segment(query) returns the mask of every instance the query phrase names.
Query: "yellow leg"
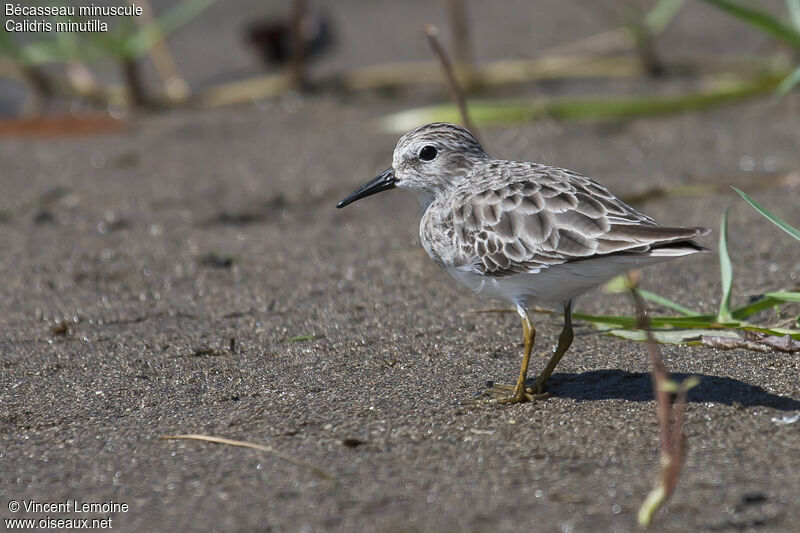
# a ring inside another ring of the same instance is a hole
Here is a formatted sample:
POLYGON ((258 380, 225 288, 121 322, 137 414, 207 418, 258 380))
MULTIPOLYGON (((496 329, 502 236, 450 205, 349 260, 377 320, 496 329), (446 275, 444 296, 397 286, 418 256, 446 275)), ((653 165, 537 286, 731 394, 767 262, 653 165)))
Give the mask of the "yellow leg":
POLYGON ((564 325, 560 334, 556 350, 544 369, 532 387, 533 394, 544 394, 546 383, 555 368, 572 343, 574 336, 571 322, 572 306, 572 302, 568 301, 564 309, 564 325))
MULTIPOLYGON (((536 332, 534 327, 530 320, 529 314, 525 308, 518 306, 517 311, 522 321, 525 349, 519 376, 516 384, 511 395, 479 400, 468 400, 461 403, 468 404, 494 403, 503 404, 507 404, 520 403, 528 401, 532 401, 541 395, 532 394, 526 390, 525 383, 536 332)), ((495 391, 509 390, 511 387, 501 385, 494 387, 495 391)))
POLYGON ((531 400, 525 390, 525 383, 532 350, 535 340, 536 330, 531 322, 527 310, 518 305, 517 311, 520 316, 523 328, 524 343, 525 345, 523 358, 517 383, 511 396, 507 398, 503 398, 501 403, 519 403, 531 400))

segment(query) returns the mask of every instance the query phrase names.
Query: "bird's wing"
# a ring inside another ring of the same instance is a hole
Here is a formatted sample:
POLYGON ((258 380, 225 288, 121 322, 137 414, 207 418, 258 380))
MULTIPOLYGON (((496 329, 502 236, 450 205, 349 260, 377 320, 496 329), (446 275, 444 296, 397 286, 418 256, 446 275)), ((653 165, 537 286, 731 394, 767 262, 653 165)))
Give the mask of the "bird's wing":
POLYGON ((478 258, 474 266, 477 273, 495 276, 537 271, 543 267, 615 253, 648 254, 655 247, 678 243, 704 234, 704 228, 662 227, 646 216, 639 213, 609 192, 606 188, 587 178, 562 169, 534 165, 510 170, 527 174, 524 178, 511 180, 468 197, 453 206, 452 216, 454 235, 464 251, 478 258))

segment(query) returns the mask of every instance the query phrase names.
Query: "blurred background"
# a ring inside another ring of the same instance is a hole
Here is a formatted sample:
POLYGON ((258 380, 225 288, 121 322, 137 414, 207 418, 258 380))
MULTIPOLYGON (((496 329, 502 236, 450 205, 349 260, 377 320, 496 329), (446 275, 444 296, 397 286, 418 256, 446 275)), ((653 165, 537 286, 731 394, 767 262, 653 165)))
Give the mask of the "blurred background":
MULTIPOLYGON (((746 101, 762 102, 742 136, 758 135, 763 108, 786 120, 797 113, 796 85, 799 80, 800 10, 797 0, 753 1, 711 0, 621 0, 589 3, 504 1, 498 6, 460 0, 425 2, 298 1, 268 2, 185 0, 123 3, 124 7, 141 9, 141 16, 67 18, 18 14, 7 15, 0 39, 0 128, 1 138, 50 138, 101 135, 112 130, 121 135, 144 135, 163 117, 206 116, 227 109, 231 117, 252 109, 265 129, 283 117, 312 109, 336 122, 335 112, 373 106, 363 130, 398 135, 420 124, 437 120, 464 121, 452 91, 467 99, 472 128, 504 126, 501 145, 515 148, 503 157, 552 160, 545 144, 555 139, 567 124, 628 126, 635 117, 679 116, 682 120, 715 121, 702 112, 746 101), (105 24, 104 31, 82 31, 79 25, 105 24), (45 24, 53 31, 29 31, 32 23, 45 24), (542 140, 520 132, 528 128, 542 132, 542 140), (60 31, 67 22, 77 31, 60 31)), ((735 162, 741 170, 786 171, 779 152, 759 157, 729 149, 723 164, 735 162)), ((703 155, 688 153, 685 172, 696 173, 705 165, 703 155)), ((74 8, 82 5, 34 2, 24 6, 74 8)), ((642 127, 651 147, 659 127, 642 127)), ((305 116, 294 121, 294 127, 311 132, 305 116)), ((741 136, 716 141, 731 149, 741 136)), ((99 146, 92 152, 105 158, 99 146)))
MULTIPOLYGON (((663 346, 671 369, 703 376, 687 410, 695 441, 669 523, 677 530, 741 530, 765 523, 788 532, 796 523, 796 439, 771 420, 798 406, 796 343, 773 354, 774 343, 800 340, 796 307, 764 295, 798 291, 800 247, 729 189, 734 184, 797 227, 800 183, 800 0, 336 0, 154 0, 128 2, 95 2, 95 6, 142 7, 142 16, 74 18, 73 24, 108 24, 108 31, 17 31, 23 20, 65 24, 63 17, 4 15, 0 41, 0 358, 0 474, 5 487, 51 499, 126 500, 136 509, 119 520, 132 529, 307 530, 517 530, 522 523, 560 531, 630 530, 657 463, 651 390, 642 344, 601 336, 584 320, 573 348, 554 376, 553 397, 545 404, 488 412, 453 405, 491 379, 517 375, 518 325, 515 315, 474 313, 482 304, 445 279, 419 247, 417 202, 399 192, 378 195, 339 212, 336 201, 387 167, 398 136, 421 123, 469 120, 491 156, 564 166, 592 177, 661 223, 712 227, 703 244, 715 251, 677 264, 648 269, 643 286, 714 322, 749 304, 773 343, 756 342, 728 315, 737 345, 663 346), (343 487, 335 489, 304 466, 240 450, 161 441, 162 435, 200 432, 267 443, 334 473, 343 487), (730 210, 727 244, 735 275, 720 276, 719 231, 725 209, 730 210)), ((620 295, 581 299, 581 312, 631 314, 629 301, 620 295)), ((556 338, 559 319, 541 316, 542 346, 556 338)), ((23 2, 12 7, 80 7, 84 2, 23 2)))
MULTIPOLYGON (((435 23, 466 87, 480 93, 525 95, 574 93, 591 94, 611 88, 631 94, 641 88, 640 78, 659 78, 663 85, 679 83, 754 82, 757 75, 781 77, 780 95, 789 92, 796 79, 798 9, 794 0, 765 2, 744 1, 622 0, 590 3, 505 1, 496 6, 462 0, 423 2, 300 1, 272 2, 187 0, 126 3, 143 10, 140 16, 73 18, 78 23, 105 23, 106 31, 7 31, 24 21, 50 24, 53 29, 66 18, 16 15, 5 16, 6 30, 2 35, 0 113, 7 117, 81 111, 138 107, 205 106, 246 103, 300 90, 355 96, 370 90, 416 89, 425 85, 440 85, 444 78, 421 30, 426 24, 435 23), (286 74, 287 80, 273 79, 270 75, 286 74)), ((81 2, 65 4, 32 2, 24 6, 81 6, 81 2)))

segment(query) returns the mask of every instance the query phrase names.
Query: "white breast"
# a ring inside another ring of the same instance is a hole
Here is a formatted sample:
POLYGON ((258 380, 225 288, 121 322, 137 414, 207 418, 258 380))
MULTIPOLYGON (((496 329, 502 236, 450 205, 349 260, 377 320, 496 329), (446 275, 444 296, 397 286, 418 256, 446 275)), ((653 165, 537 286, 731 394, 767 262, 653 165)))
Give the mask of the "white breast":
POLYGON ((489 297, 503 299, 515 304, 519 303, 526 306, 543 305, 548 306, 560 304, 592 290, 618 275, 633 268, 649 265, 670 259, 670 257, 626 256, 619 255, 573 262, 541 268, 531 272, 499 277, 483 276, 475 273, 472 269, 463 267, 446 267, 449 274, 471 290, 489 297))

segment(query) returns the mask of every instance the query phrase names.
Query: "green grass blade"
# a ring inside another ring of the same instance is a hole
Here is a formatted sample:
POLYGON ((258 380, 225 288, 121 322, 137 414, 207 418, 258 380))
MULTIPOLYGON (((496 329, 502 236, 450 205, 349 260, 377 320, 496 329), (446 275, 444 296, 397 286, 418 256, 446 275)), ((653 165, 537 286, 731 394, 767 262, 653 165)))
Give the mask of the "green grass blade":
POLYGON ((217 0, 184 0, 170 9, 153 22, 134 34, 126 43, 126 52, 132 57, 138 57, 144 54, 158 42, 192 20, 213 4, 217 0))
POLYGON ((56 63, 65 59, 64 55, 55 41, 50 38, 46 38, 27 42, 23 44, 17 42, 10 32, 0 31, 0 52, 6 55, 16 62, 26 65, 37 65, 49 63, 56 63))
MULTIPOLYGON (((667 308, 674 310, 688 317, 695 317, 702 316, 700 313, 683 306, 664 297, 646 290, 640 289, 636 289, 639 294, 645 299, 667 308)), ((626 273, 613 278, 603 286, 603 292, 611 294, 616 293, 627 292, 631 290, 630 281, 626 273)))
POLYGON ((673 19, 683 5, 686 0, 660 0, 647 14, 645 18, 645 24, 648 30, 653 34, 659 34, 664 30, 673 19))
POLYGON ((798 68, 790 74, 783 79, 778 85, 776 89, 776 93, 779 97, 784 96, 789 93, 792 89, 800 83, 800 65, 798 68))
POLYGON ((800 32, 791 26, 786 24, 768 12, 752 8, 730 0, 703 0, 707 3, 714 5, 732 16, 737 18, 767 34, 771 35, 790 44, 794 47, 800 49, 800 32))
POLYGON ((659 295, 642 289, 638 289, 639 294, 645 299, 662 306, 676 311, 686 316, 693 317, 701 316, 701 313, 688 308, 659 295))
POLYGON ((127 32, 129 26, 120 22, 108 32, 92 32, 84 34, 87 41, 100 56, 110 56, 116 60, 121 60, 125 59, 125 43, 128 36, 127 32))
MULTIPOLYGON (((714 326, 721 326, 717 320, 717 317, 712 315, 701 315, 690 317, 661 317, 663 316, 650 317, 651 326, 654 328, 708 328, 714 326)), ((592 323, 625 328, 635 328, 637 324, 637 317, 626 316, 604 315, 591 315, 577 312, 572 314, 575 319, 592 323)), ((739 322, 733 322, 726 325, 736 326, 739 322)))
POLYGON ((800 33, 800 0, 786 0, 787 9, 790 15, 790 19, 796 30, 800 33))
MULTIPOLYGON (((79 41, 77 33, 69 32, 56 32, 55 39, 57 45, 67 60, 78 59, 80 58, 80 50, 79 41)), ((62 19, 62 17, 50 17, 56 23, 62 19)))
POLYGON ((800 330, 795 330, 786 328, 768 327, 763 327, 755 325, 747 325, 740 328, 743 330, 758 332, 777 337, 783 337, 788 335, 795 340, 800 340, 800 330))
MULTIPOLYGON (((680 345, 693 344, 699 344, 701 336, 707 336, 731 338, 740 338, 736 332, 728 330, 708 330, 698 329, 696 330, 681 330, 655 331, 651 332, 657 343, 664 344, 676 344, 680 345)), ((648 341, 646 331, 637 330, 609 329, 603 332, 610 335, 630 340, 641 342, 648 341)))
POLYGON ((633 328, 636 324, 636 319, 633 317, 602 315, 593 315, 575 312, 573 314, 574 319, 591 323, 596 325, 600 325, 612 327, 618 327, 633 328))
MULTIPOLYGON (((651 326, 656 327, 695 328, 718 326, 722 325, 718 321, 716 316, 710 315, 700 315, 693 317, 651 317, 651 326)), ((736 325, 736 322, 731 323, 736 325)))
POLYGON ((773 292, 765 294, 767 297, 783 302, 789 302, 800 303, 800 292, 773 292))
POLYGON ((739 321, 719 322, 718 317, 710 315, 701 315, 696 317, 653 317, 651 320, 651 325, 656 328, 685 328, 690 329, 695 328, 723 328, 738 327, 739 321))
MULTIPOLYGON (((674 95, 633 95, 618 97, 580 97, 542 98, 534 101, 514 100, 494 100, 472 101, 468 103, 469 113, 476 126, 504 126, 545 118, 560 120, 593 121, 611 121, 628 119, 633 117, 703 110, 773 91, 786 74, 779 76, 766 76, 757 78, 716 84, 711 88, 674 95)), ((451 103, 407 110, 384 117, 379 125, 388 132, 403 133, 425 123, 441 121, 458 123, 461 119, 458 109, 451 103)))
POLYGON ((0 34, 0 53, 10 56, 13 60, 20 60, 21 56, 21 45, 16 42, 11 32, 3 31, 0 34))
POLYGON ((726 210, 723 215, 721 224, 719 244, 719 256, 721 280, 723 291, 723 295, 717 317, 720 322, 729 322, 733 319, 730 309, 730 305, 733 276, 732 265, 727 248, 727 227, 728 211, 726 210))
POLYGON ((755 314, 773 307, 781 302, 765 295, 766 296, 762 298, 744 306, 739 307, 731 311, 732 318, 739 320, 744 320, 755 314))
POLYGON ((778 217, 751 198, 746 193, 735 187, 731 188, 736 192, 759 213, 781 229, 796 239, 800 241, 800 230, 792 226, 782 219, 778 217))
POLYGON ((602 291, 608 294, 612 294, 630 291, 632 287, 627 274, 621 274, 613 278, 604 285, 602 291))

